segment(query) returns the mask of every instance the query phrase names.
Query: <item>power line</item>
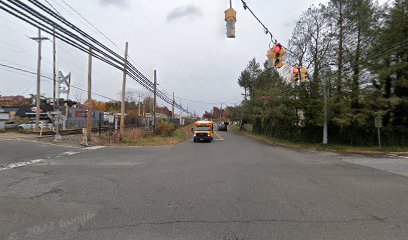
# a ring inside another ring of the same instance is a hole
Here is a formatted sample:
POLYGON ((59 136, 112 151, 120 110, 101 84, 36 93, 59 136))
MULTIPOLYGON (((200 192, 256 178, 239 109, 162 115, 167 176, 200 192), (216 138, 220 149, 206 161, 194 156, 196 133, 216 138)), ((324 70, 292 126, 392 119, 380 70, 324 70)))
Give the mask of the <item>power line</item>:
MULTIPOLYGON (((124 50, 122 49, 112 40, 104 33, 97 27, 87 19, 78 11, 66 2, 67 1, 61 0, 66 6, 74 12, 82 19, 87 23, 102 36, 106 39, 121 52, 124 53, 124 50)), ((128 56, 128 62, 129 60, 135 64, 135 60, 129 55, 128 56)), ((145 70, 144 70, 139 66, 144 72, 144 74, 147 74, 145 70)), ((149 75, 151 78, 150 74, 149 75)))
MULTIPOLYGON (((10 69, 24 73, 30 74, 33 75, 37 75, 37 73, 22 68, 16 67, 11 66, 6 64, 1 64, 0 62, 0 67, 2 67, 10 69)), ((111 100, 117 101, 117 99, 114 99, 104 95, 94 92, 91 93, 93 94, 100 97, 111 100)), ((73 88, 86 92, 88 91, 84 89, 77 86, 71 84, 70 86, 73 88)), ((52 81, 53 81, 53 78, 49 76, 41 74, 42 77, 47 80, 52 81)))
MULTIPOLYGON (((244 9, 249 11, 252 15, 262 26, 266 34, 270 35, 271 41, 272 42, 275 44, 279 43, 278 42, 277 40, 269 30, 266 26, 256 15, 244 0, 241 0, 244 9)), ((294 53, 292 51, 285 47, 282 44, 280 45, 290 53, 294 53)))
POLYGON ((47 0, 44 0, 51 8, 61 16, 62 16, 58 10, 47 0))
MULTIPOLYGON (((56 37, 74 47, 84 52, 88 53, 88 48, 93 49, 92 56, 122 71, 123 71, 123 57, 119 55, 65 19, 50 9, 39 2, 32 0, 28 1, 33 4, 59 21, 70 28, 79 33, 82 37, 79 36, 68 30, 49 18, 46 17, 42 14, 20 1, 12 2, 10 3, 23 10, 21 11, 2 1, 1 4, 6 6, 0 6, 1 9, 18 18, 36 27, 37 27, 50 34, 56 29, 56 37), (29 15, 22 12, 22 11, 27 12, 29 15), (39 21, 33 18, 34 17, 40 20, 39 21)), ((127 74, 148 90, 153 92, 153 83, 142 74, 130 63, 128 63, 129 68, 127 74)), ((171 99, 166 96, 159 90, 157 96, 169 104, 172 104, 171 99)), ((180 109, 185 112, 187 111, 180 105, 176 103, 175 107, 180 109)))

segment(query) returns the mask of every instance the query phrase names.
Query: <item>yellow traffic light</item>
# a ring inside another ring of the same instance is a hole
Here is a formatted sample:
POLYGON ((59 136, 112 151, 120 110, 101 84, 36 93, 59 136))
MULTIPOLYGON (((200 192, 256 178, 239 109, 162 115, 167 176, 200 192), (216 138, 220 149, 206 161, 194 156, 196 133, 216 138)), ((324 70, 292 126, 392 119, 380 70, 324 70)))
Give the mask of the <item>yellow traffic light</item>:
POLYGON ((309 80, 308 69, 304 67, 302 67, 301 70, 301 78, 302 82, 310 81, 309 80))
POLYGON ((236 36, 235 27, 237 12, 231 7, 225 11, 225 18, 227 29, 227 38, 235 38, 236 36))
POLYGON ((284 62, 284 58, 285 60, 284 55, 285 55, 287 51, 281 47, 280 46, 280 50, 279 53, 276 53, 274 63, 274 67, 279 68, 283 67, 285 63, 284 62))
POLYGON ((299 77, 301 76, 299 76, 301 72, 301 71, 300 67, 295 67, 293 70, 294 80, 295 82, 299 81, 299 77))
POLYGON ((269 50, 268 50, 267 54, 268 62, 268 66, 266 67, 270 68, 273 68, 274 65, 275 53, 273 50, 273 48, 269 50))
POLYGON ((284 55, 285 55, 287 51, 279 44, 277 44, 267 52, 268 62, 268 67, 270 68, 277 67, 275 68, 280 68, 285 65, 284 60, 284 55))

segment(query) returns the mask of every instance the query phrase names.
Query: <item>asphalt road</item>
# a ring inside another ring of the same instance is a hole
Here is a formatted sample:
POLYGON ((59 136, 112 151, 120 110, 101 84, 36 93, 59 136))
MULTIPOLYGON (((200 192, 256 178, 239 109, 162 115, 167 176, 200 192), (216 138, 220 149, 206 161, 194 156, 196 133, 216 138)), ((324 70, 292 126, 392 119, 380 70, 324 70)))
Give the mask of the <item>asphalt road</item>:
MULTIPOLYGON (((224 140, 211 143, 195 143, 191 141, 174 146, 143 148, 124 147, 91 149, 70 149, 68 153, 66 147, 56 146, 60 152, 46 152, 55 150, 53 145, 43 146, 44 158, 41 162, 19 168, 0 170, 0 239, 71 239, 75 240, 92 239, 118 239, 122 240, 147 239, 220 239, 224 240, 263 239, 309 239, 313 240, 342 239, 408 239, 408 177, 356 164, 357 159, 367 159, 367 157, 295 150, 265 145, 235 134, 222 132, 224 140)), ((7 151, 22 149, 33 142, 7 141, 7 151)), ((4 141, 0 141, 0 158, 5 155, 4 141)), ((30 156, 22 154, 28 162, 30 156)))

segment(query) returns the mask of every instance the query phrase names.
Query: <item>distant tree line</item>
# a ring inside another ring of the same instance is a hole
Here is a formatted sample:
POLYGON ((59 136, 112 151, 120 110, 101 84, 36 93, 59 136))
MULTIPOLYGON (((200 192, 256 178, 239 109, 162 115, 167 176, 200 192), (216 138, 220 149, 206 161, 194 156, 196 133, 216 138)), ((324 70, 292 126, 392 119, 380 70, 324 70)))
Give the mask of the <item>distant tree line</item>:
POLYGON ((408 145, 408 0, 394 0, 390 6, 377 4, 375 0, 331 0, 326 4, 312 6, 304 11, 297 22, 288 45, 293 54, 287 54, 286 66, 302 66, 309 69, 310 81, 295 83, 289 68, 284 71, 266 68, 266 62, 263 67, 255 59, 251 60, 238 79, 239 86, 243 87, 248 97, 240 106, 229 109, 230 119, 254 124, 254 130, 260 133, 288 140, 300 142, 320 143, 322 139, 324 92, 326 87, 328 99, 329 143, 374 146, 377 142, 374 118, 381 118, 384 145, 408 145))

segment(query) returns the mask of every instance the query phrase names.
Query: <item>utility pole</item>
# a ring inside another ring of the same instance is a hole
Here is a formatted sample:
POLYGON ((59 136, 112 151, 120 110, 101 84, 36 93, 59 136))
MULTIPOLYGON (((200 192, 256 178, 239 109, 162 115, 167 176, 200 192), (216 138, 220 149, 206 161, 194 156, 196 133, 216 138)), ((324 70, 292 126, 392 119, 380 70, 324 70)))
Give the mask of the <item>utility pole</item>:
POLYGON ((49 40, 48 38, 42 37, 41 36, 41 30, 39 27, 38 32, 38 37, 31 37, 30 39, 34 40, 38 42, 38 52, 37 71, 37 87, 36 106, 36 117, 35 126, 37 130, 39 128, 40 114, 40 104, 41 98, 40 100, 41 95, 41 91, 40 87, 41 83, 41 55, 42 41, 45 40, 49 40))
POLYGON ((138 109, 138 115, 140 118, 141 114, 141 95, 139 92, 139 96, 138 109))
POLYGON ((180 97, 180 107, 181 105, 180 114, 180 121, 182 117, 182 100, 180 97))
POLYGON ((91 83, 92 75, 92 49, 90 46, 89 50, 88 65, 88 101, 87 124, 87 140, 89 143, 92 139, 92 97, 91 93, 92 89, 91 83))
POLYGON ((183 126, 183 122, 182 115, 183 111, 182 108, 183 110, 182 104, 182 100, 180 97, 180 108, 181 106, 180 111, 180 127, 183 126))
POLYGON ((59 98, 57 102, 56 95, 57 75, 56 56, 56 43, 55 26, 53 29, 53 110, 56 111, 57 111, 57 118, 56 116, 57 121, 54 122, 55 128, 55 134, 54 141, 58 141, 62 138, 59 132, 60 122, 61 113, 59 109, 59 98))
POLYGON ((174 108, 175 103, 174 92, 173 92, 172 107, 172 119, 176 118, 175 117, 174 108))
POLYGON ((242 105, 242 109, 240 125, 239 131, 240 133, 243 127, 244 127, 243 123, 244 113, 245 108, 245 104, 247 101, 247 91, 245 87, 245 94, 240 94, 243 95, 244 95, 244 104, 242 105))
MULTIPOLYGON (((55 30, 55 26, 53 29, 53 106, 54 110, 55 110, 59 103, 56 103, 56 85, 57 77, 56 60, 56 41, 55 30)), ((58 130, 58 127, 56 127, 56 130, 58 130)))
POLYGON ((123 75, 122 94, 121 109, 121 113, 120 132, 120 138, 122 139, 123 135, 124 137, 125 117, 125 102, 126 84, 127 65, 128 49, 128 42, 126 42, 125 49, 125 53, 124 68, 123 75))
POLYGON ((328 124, 327 120, 328 114, 327 91, 327 76, 325 76, 324 79, 324 116, 323 133, 323 144, 328 144, 328 124))
POLYGON ((153 129, 155 129, 156 125, 156 103, 157 87, 157 72, 158 71, 154 70, 154 98, 153 115, 153 129))
POLYGON ((221 102, 220 115, 220 121, 222 118, 222 112, 223 104, 221 102))
MULTIPOLYGON (((68 102, 70 98, 71 82, 71 73, 69 76, 68 83, 67 96, 67 100, 68 102)), ((69 108, 68 103, 65 103, 65 115, 68 120, 69 108)), ((65 127, 66 129, 66 125, 65 123, 65 127)))

